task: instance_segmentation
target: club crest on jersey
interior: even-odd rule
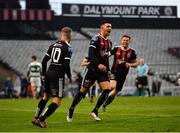
[[[127,59],[129,59],[131,56],[131,51],[129,51],[127,55]]]

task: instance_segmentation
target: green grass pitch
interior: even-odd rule
[[[102,121],[98,122],[94,121],[89,114],[95,105],[97,99],[94,99],[94,103],[90,103],[90,98],[84,98],[76,108],[74,115],[73,122],[71,123],[66,122],[66,117],[67,111],[73,99],[63,99],[61,105],[52,116],[48,118],[46,122],[48,127],[49,128],[44,129],[34,126],[32,126],[31,121],[34,115],[38,102],[38,100],[34,99],[0,99],[0,132],[180,132],[180,97],[171,97],[167,96],[163,97],[117,97],[110,106],[109,105],[106,112],[102,112],[102,109],[99,110],[99,115]]]

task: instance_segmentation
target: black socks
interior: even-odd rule
[[[39,102],[36,112],[35,117],[36,119],[39,118],[40,115],[44,109],[46,105],[47,101],[46,101],[42,99],[39,101]]]
[[[107,99],[103,105],[103,107],[106,107],[108,105],[114,100],[115,96],[110,95],[110,97],[109,95]]]
[[[48,107],[44,113],[40,118],[41,121],[43,121],[49,117],[58,107],[59,106],[55,103],[51,103]]]
[[[75,96],[70,108],[70,109],[74,109],[76,106],[81,100],[81,99],[85,97],[85,93],[84,95],[83,93],[79,91],[79,94],[78,92],[76,96]]]
[[[92,112],[97,112],[97,111],[105,101],[110,91],[111,90],[103,90],[103,91],[100,96],[95,107]]]

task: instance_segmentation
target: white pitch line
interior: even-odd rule
[[[153,117],[180,117],[180,115],[176,115],[162,114],[132,114],[134,113],[130,114],[113,114],[110,112],[103,112],[99,111],[99,115],[100,113],[102,117],[104,114],[105,116],[109,115],[107,116],[113,116],[111,115],[116,116],[135,116],[133,117],[138,116]],[[12,111],[27,112],[35,112],[35,108],[33,111],[33,109],[29,110],[31,109],[20,109],[16,108],[18,109],[13,108],[15,109],[10,108],[12,109],[6,108],[0,108],[0,110],[5,111]],[[78,111],[73,114],[84,114],[82,115],[86,114],[88,114],[86,115],[90,114],[90,112],[86,112]],[[68,113],[65,111],[57,111],[57,113]]]

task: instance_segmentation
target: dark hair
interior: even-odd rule
[[[34,60],[36,60],[38,58],[34,55],[33,55],[30,57]]]
[[[110,23],[111,25],[111,22],[107,20],[103,20],[100,24],[100,26],[104,25],[106,23]]]
[[[121,39],[125,37],[130,39],[128,40],[131,40],[131,37],[128,35],[123,35],[121,38]]]

